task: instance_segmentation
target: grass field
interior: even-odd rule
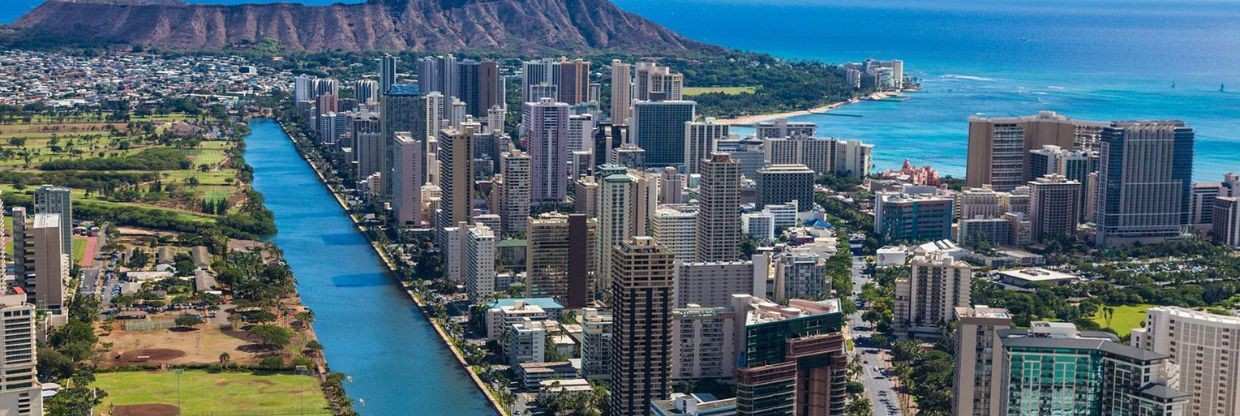
[[[1118,306],[1114,307],[1114,314],[1111,320],[1109,327],[1115,331],[1119,336],[1124,337],[1129,335],[1132,329],[1139,328],[1146,317],[1146,312],[1152,305],[1141,304],[1139,305],[1132,305]],[[1104,328],[1108,327],[1107,320],[1105,319],[1104,310],[1100,308],[1091,319],[1095,323]]]
[[[727,95],[737,95],[747,93],[751,94],[756,91],[756,87],[752,86],[736,86],[732,87],[687,87],[683,88],[683,95],[687,97],[711,93],[721,93]]]
[[[330,415],[327,404],[316,377],[284,374],[270,375],[259,375],[243,372],[210,373],[203,370],[185,370],[178,376],[176,371],[149,372],[145,371],[99,373],[96,377],[96,386],[109,392],[99,410],[106,410],[114,406],[156,404],[181,405],[183,416],[228,415],[240,416],[279,415]]]

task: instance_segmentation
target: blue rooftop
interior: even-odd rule
[[[391,85],[386,95],[399,96],[407,96],[414,95],[412,96],[420,95],[420,87],[416,84],[408,84],[400,83]]]
[[[528,305],[538,306],[544,310],[559,309],[565,308],[551,297],[542,297],[540,298],[509,298],[499,299],[489,306],[492,308],[508,306],[511,306],[518,302],[523,302]]]
[[[808,227],[821,228],[825,229],[827,228],[831,228],[834,226],[828,222],[821,219],[810,219],[803,224]]]

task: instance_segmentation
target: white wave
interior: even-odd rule
[[[968,80],[975,81],[983,81],[987,82],[996,81],[995,79],[986,77],[966,75],[951,74],[947,74],[942,76],[941,78],[950,79]]]

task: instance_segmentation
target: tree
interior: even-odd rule
[[[177,327],[186,328],[192,328],[205,322],[199,315],[186,313],[176,317],[174,322]]]
[[[228,367],[232,358],[228,352],[223,352],[219,354],[218,360],[219,364],[223,367]]]
[[[263,345],[271,347],[282,348],[288,345],[290,341],[291,335],[290,330],[274,325],[265,324],[263,325],[257,325],[251,328],[249,332],[258,338]]]
[[[872,415],[872,405],[868,398],[855,398],[857,399],[850,400],[846,406],[845,410],[847,416],[868,416]]]

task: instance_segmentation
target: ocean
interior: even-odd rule
[[[877,168],[897,167],[906,159],[920,165],[931,164],[945,174],[963,175],[967,136],[967,118],[971,115],[1029,115],[1046,109],[1080,119],[1181,119],[1197,130],[1195,180],[1212,182],[1228,171],[1240,171],[1240,2],[1217,0],[1050,0],[1035,2],[1008,0],[977,1],[845,0],[615,0],[619,6],[667,26],[691,38],[734,48],[768,53],[782,57],[838,63],[874,58],[904,60],[906,73],[921,78],[923,88],[903,101],[868,102],[844,107],[835,113],[859,116],[813,115],[797,118],[818,123],[822,134],[874,143]],[[7,0],[0,4],[0,21],[12,20],[41,0]],[[215,3],[255,3],[263,0],[193,1]],[[332,1],[317,0],[304,3],[325,4]]]
[[[820,134],[861,140],[875,145],[875,162],[879,169],[898,167],[906,158],[918,165],[931,164],[944,174],[963,176],[967,145],[967,118],[971,115],[1030,115],[1046,109],[1084,120],[1180,119],[1196,129],[1195,181],[1218,181],[1224,172],[1240,172],[1240,3],[1220,1],[1168,1],[1054,0],[1035,2],[1002,0],[982,2],[967,1],[753,0],[617,0],[618,5],[695,39],[734,48],[770,53],[781,57],[840,63],[872,58],[905,60],[905,72],[922,79],[922,89],[901,101],[865,102],[840,108],[835,115],[809,115],[795,118],[818,123]]]

